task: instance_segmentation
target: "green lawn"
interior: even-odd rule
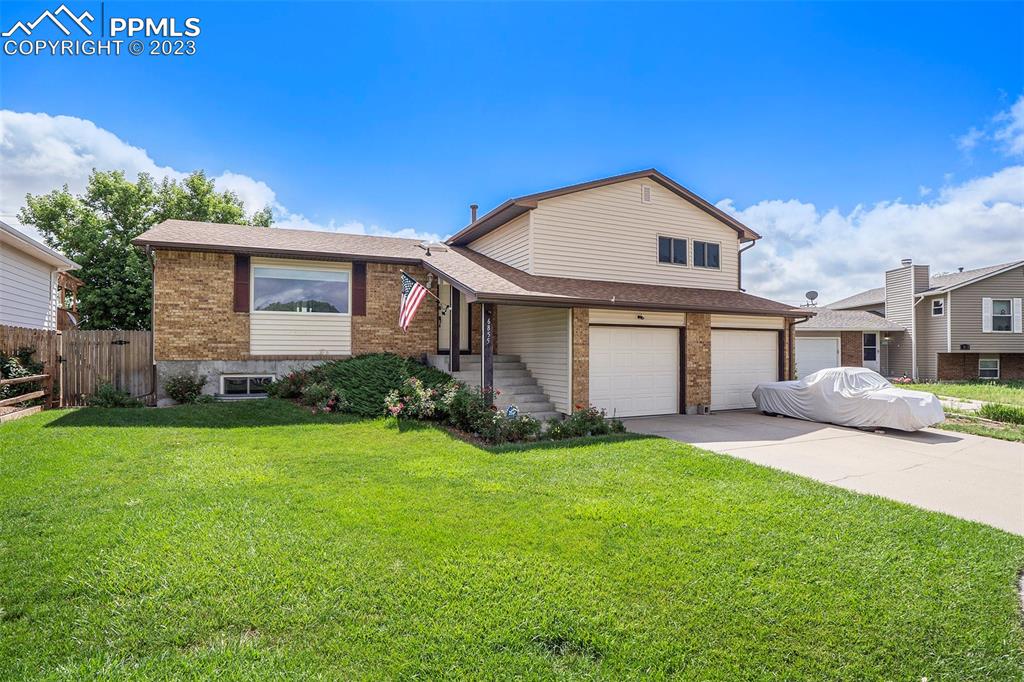
[[[1020,680],[1024,671],[1024,630],[1015,583],[1024,562],[1024,537],[831,487],[672,442],[645,438],[489,452],[453,439],[441,430],[308,414],[286,403],[266,402],[151,410],[48,412],[0,426],[0,677],[251,679],[537,678],[747,680]]]
[[[1024,381],[1006,381],[1002,382],[954,382],[911,384],[899,387],[915,390],[926,391],[942,396],[970,399],[1024,406]]]

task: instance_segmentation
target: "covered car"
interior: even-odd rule
[[[889,428],[907,431],[915,431],[943,421],[945,417],[941,404],[934,394],[897,388],[876,372],[865,368],[839,367],[823,369],[799,380],[758,384],[752,395],[758,409],[769,414],[779,414],[807,420],[861,428]]]

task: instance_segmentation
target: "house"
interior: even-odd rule
[[[1024,331],[1022,327],[1022,299],[1024,295],[1024,260],[932,276],[928,265],[915,265],[908,258],[899,267],[885,273],[885,286],[861,292],[821,308],[813,318],[796,325],[796,372],[803,376],[819,369],[834,366],[867,366],[887,376],[906,376],[925,381],[977,379],[1024,379]]]
[[[510,199],[478,218],[473,205],[470,223],[444,243],[426,244],[418,240],[167,220],[134,240],[151,254],[154,274],[154,356],[159,378],[183,372],[213,377],[207,391],[242,396],[262,392],[271,377],[327,359],[384,351],[423,358],[473,384],[498,387],[502,401],[539,416],[569,413],[577,405],[596,405],[619,417],[751,407],[754,385],[791,376],[792,320],[808,316],[806,311],[745,293],[741,288],[741,253],[761,236],[658,171],[647,170]],[[406,334],[397,328],[402,270],[429,287],[442,303],[428,297]]]
[[[46,329],[57,329],[61,320],[70,320],[69,313],[74,297],[73,292],[81,282],[68,272],[80,267],[58,252],[22,233],[6,223],[0,222],[0,324],[20,327]]]

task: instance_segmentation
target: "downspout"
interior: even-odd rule
[[[743,252],[750,249],[756,244],[756,240],[751,240],[746,246],[742,247],[738,250],[737,277],[737,286],[739,291],[744,292],[746,291],[742,286],[742,256]]]
[[[152,249],[148,244],[145,248],[145,253],[151,267],[151,300],[150,323],[151,384],[153,404],[156,406],[158,399],[157,373],[155,355],[155,343],[156,339],[155,326],[155,254]]]
[[[911,313],[911,330],[912,336],[911,340],[912,350],[912,378],[915,382],[919,381],[918,370],[917,340],[916,327],[916,306],[925,299],[923,295],[917,296],[915,293],[916,299],[913,301]],[[910,285],[913,286],[913,279]]]
[[[798,324],[805,322],[812,317],[806,316],[800,319],[794,319],[790,322],[788,344],[789,342],[789,353],[788,372],[789,380],[794,380],[796,375],[795,368],[795,340],[796,328]]]

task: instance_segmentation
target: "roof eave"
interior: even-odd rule
[[[702,313],[725,313],[745,315],[798,318],[808,316],[808,312],[793,310],[765,310],[741,308],[734,306],[709,306],[679,305],[626,300],[593,299],[563,296],[552,296],[528,294],[519,295],[484,292],[474,292],[476,302],[528,304],[567,307],[620,308],[637,310]]]
[[[538,202],[549,198],[643,178],[649,178],[683,198],[736,231],[742,241],[755,241],[761,238],[759,234],[736,219],[692,192],[659,171],[653,168],[567,186],[511,199],[505,202],[464,228],[447,240],[449,244],[456,246],[464,246],[522,214],[537,207]]]
[[[422,260],[418,258],[407,258],[356,253],[295,250],[275,248],[250,247],[174,242],[166,242],[151,240],[136,239],[132,240],[132,245],[157,249],[172,250],[213,253],[228,253],[244,255],[257,255],[275,257],[287,257],[322,260],[359,261],[416,265],[420,264]]]

